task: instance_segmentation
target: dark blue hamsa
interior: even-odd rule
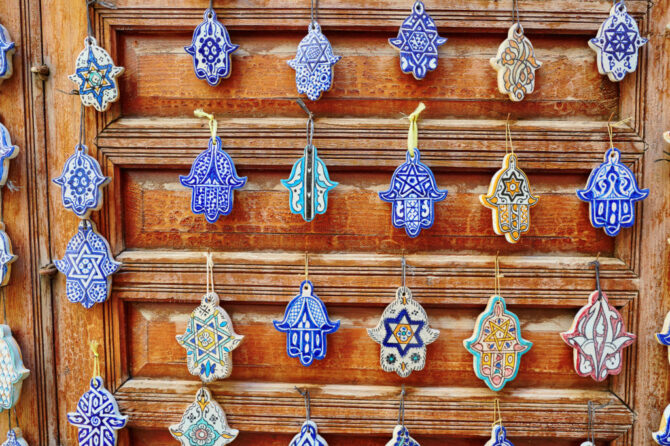
[[[422,229],[430,228],[434,221],[434,202],[444,200],[447,195],[447,191],[438,190],[434,176],[430,168],[420,161],[420,151],[415,148],[413,157],[408,150],[406,157],[406,162],[400,165],[395,171],[388,191],[378,193],[381,199],[392,204],[392,223],[397,228],[405,228],[407,234],[411,237],[417,237]]]
[[[622,227],[630,227],[634,224],[635,216],[634,202],[648,197],[649,189],[639,189],[633,172],[626,166],[620,162],[620,151],[612,146],[605,154],[605,162],[592,171],[585,190],[577,190],[578,197],[582,200],[590,202],[590,219],[593,226],[597,228],[603,227],[606,233],[611,236],[616,236]]]
[[[390,44],[400,50],[400,65],[403,73],[412,73],[416,79],[423,79],[429,71],[436,70],[438,63],[438,48],[448,40],[439,36],[437,28],[433,20],[425,10],[425,5],[421,0],[417,0],[414,4],[411,14],[405,19],[398,32],[398,37],[389,39]]]
[[[10,38],[8,31],[4,26],[0,25],[0,85],[4,79],[11,77],[13,71],[12,56],[15,51],[15,43]]]
[[[327,348],[326,335],[336,332],[340,325],[340,321],[333,322],[329,318],[325,304],[313,292],[313,285],[308,279],[301,283],[301,293],[290,301],[285,311],[284,319],[280,322],[274,320],[274,325],[277,330],[287,334],[287,352],[290,357],[298,357],[303,366],[310,366],[315,359],[321,360],[326,356]]]
[[[222,140],[218,137],[210,138],[208,148],[199,155],[194,161],[189,176],[180,176],[181,185],[192,189],[192,199],[191,206],[193,214],[204,214],[206,219],[210,223],[215,223],[221,215],[228,215],[233,209],[233,190],[245,186],[247,178],[237,176],[235,166],[231,158],[222,148]]]
[[[217,20],[217,15],[213,9],[206,9],[204,16],[204,21],[198,26],[194,32],[191,46],[185,47],[185,51],[193,57],[194,70],[197,78],[206,80],[212,86],[218,85],[221,79],[225,79],[229,77],[231,73],[231,60],[230,55],[240,46],[232,44],[226,28],[222,23]]]

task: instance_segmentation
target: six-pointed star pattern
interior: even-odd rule
[[[411,347],[422,347],[424,344],[421,337],[421,331],[424,325],[423,320],[412,320],[405,308],[394,318],[390,318],[384,321],[386,329],[386,335],[383,342],[385,345],[396,348],[403,357]]]

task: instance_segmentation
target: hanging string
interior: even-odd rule
[[[417,122],[420,114],[426,107],[424,103],[420,103],[413,113],[410,114],[407,118],[410,122],[408,133],[408,138],[407,145],[410,156],[412,159],[414,156],[414,149],[418,147],[418,127]]]
[[[304,262],[305,267],[304,268],[304,275],[305,281],[309,280],[309,262],[308,255],[307,251],[305,251]]]
[[[305,400],[306,414],[306,421],[310,421],[311,415],[311,403],[310,394],[308,389],[302,390],[295,386],[295,390],[301,395],[303,396]]]
[[[86,108],[83,103],[81,103],[80,116],[79,142],[76,150],[82,150],[85,145],[86,139],[85,113]]]
[[[599,252],[598,255],[595,261],[589,263],[589,266],[594,266],[595,268],[596,284],[596,288],[598,292],[598,299],[602,299],[603,296],[602,293],[600,281],[600,271]]]
[[[116,9],[116,5],[107,2],[102,0],[85,0],[86,5],[87,23],[87,31],[88,33],[87,40],[90,44],[90,39],[93,38],[93,30],[91,17],[90,10],[96,4],[109,9]]]
[[[213,266],[214,268],[213,256],[211,252],[206,253],[206,295],[209,295],[214,292],[214,277]]]
[[[93,376],[96,377],[101,376],[100,362],[99,357],[98,349],[99,345],[98,341],[94,340],[93,339],[90,343],[90,348],[94,356],[94,367]]]
[[[310,26],[316,27],[315,26],[317,22],[318,8],[318,0],[311,0],[311,17]]]
[[[494,426],[498,425],[502,426],[502,414],[500,408],[500,404],[499,399],[495,398],[493,405],[493,421],[492,426]]]
[[[12,428],[12,423],[11,414],[11,410],[8,410],[8,428],[11,432]]]
[[[209,0],[209,10],[212,11],[213,11],[214,7],[213,6],[213,0]]]
[[[308,116],[308,120],[306,126],[307,144],[310,148],[312,145],[313,138],[314,132],[314,124],[313,113],[309,109],[301,98],[297,98],[296,101],[301,108],[305,111]]]
[[[215,139],[217,135],[218,123],[214,118],[215,115],[204,112],[203,109],[197,109],[193,111],[195,116],[201,118],[205,118],[209,120],[209,124],[211,139]]]
[[[615,123],[612,123],[611,120],[614,114],[614,112],[612,112],[608,121],[608,131],[610,143],[610,148],[614,148],[613,139],[613,129],[616,128],[626,128],[625,124],[632,120],[633,118],[634,117],[629,117],[619,121]]]
[[[523,34],[523,28],[520,23],[519,9],[518,6],[518,0],[513,0],[513,7],[512,16],[513,22],[516,15],[516,21],[517,27],[515,31],[515,33],[519,34]]]
[[[401,263],[402,273],[402,286],[403,290],[406,289],[406,260],[403,252]]]
[[[595,414],[595,410],[594,405],[592,401],[588,401],[588,411],[587,434],[587,440],[593,445],[595,445],[594,420]]]
[[[400,396],[399,410],[398,419],[397,423],[402,426],[404,427],[405,423],[405,405],[404,398],[406,394],[405,386],[406,385],[402,384]]]
[[[3,320],[5,325],[9,325],[7,323],[7,316],[6,299],[6,295],[5,286],[0,287],[1,300],[2,298],[3,312]]]
[[[509,113],[506,122],[505,144],[505,153],[511,152],[511,154],[514,154],[514,150],[511,132],[511,129],[509,121],[510,114]]]
[[[494,275],[495,273],[494,282],[494,291],[495,295],[500,295],[500,278],[504,277],[504,275],[500,274],[499,259],[499,251],[497,251],[495,259],[495,268]]]

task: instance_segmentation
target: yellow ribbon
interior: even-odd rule
[[[217,130],[218,124],[213,115],[205,112],[204,113],[203,109],[197,109],[193,112],[195,116],[201,118],[205,118],[209,120],[209,125],[211,136],[211,138],[215,138],[217,134]]]
[[[90,343],[90,347],[92,352],[94,356],[94,377],[101,376],[100,365],[98,349],[99,344],[97,340],[92,340]]]
[[[500,425],[502,426],[502,415],[501,413],[499,399],[496,398],[494,401],[494,407],[493,426]]]
[[[413,113],[408,116],[410,123],[408,134],[408,150],[410,154],[410,157],[414,157],[414,149],[418,147],[418,127],[417,122],[420,114],[426,107],[424,103],[420,103]]]

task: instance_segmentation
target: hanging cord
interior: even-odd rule
[[[634,118],[632,116],[619,121],[615,123],[612,123],[611,119],[613,118],[614,112],[610,115],[610,117],[608,121],[608,131],[610,142],[610,148],[614,148],[613,139],[614,128],[624,128],[629,127],[624,124],[626,124]]]
[[[2,187],[0,187],[0,227],[3,227],[4,225],[4,221],[3,204]]]
[[[403,251],[402,260],[401,258],[402,278],[402,287],[404,291],[406,288],[406,260]]]
[[[517,35],[523,34],[523,28],[521,24],[520,23],[520,18],[519,13],[518,0],[513,0],[513,4],[512,19],[514,21],[516,15],[516,23],[517,27],[515,31]]]
[[[304,272],[304,280],[307,281],[309,280],[309,260],[307,251],[305,251],[304,262],[304,267],[305,265]]]
[[[0,293],[2,301],[3,311],[3,320],[5,325],[9,325],[7,323],[7,316],[6,299],[6,295],[5,286],[4,286],[0,288]]]
[[[502,421],[502,414],[501,412],[499,399],[496,398],[493,403],[493,421],[492,425],[493,427],[498,426],[496,425],[502,426],[503,422]]]
[[[77,150],[82,150],[85,145],[86,139],[85,113],[86,108],[83,103],[81,103],[80,118],[79,141],[77,146]]]
[[[494,291],[495,295],[499,296],[500,294],[500,278],[504,277],[504,275],[500,273],[499,260],[499,251],[497,251],[495,259],[494,281]]]
[[[217,135],[218,123],[214,117],[215,115],[204,112],[203,109],[197,109],[193,111],[195,116],[201,118],[205,118],[209,120],[209,124],[211,139],[215,139]]]
[[[311,0],[311,9],[310,18],[311,16],[310,26],[314,27],[317,23],[318,19],[318,0]]]
[[[309,109],[301,98],[297,98],[296,101],[298,104],[308,116],[308,120],[306,126],[306,132],[307,144],[310,148],[312,145],[313,138],[314,132],[314,115]]]
[[[415,110],[414,112],[410,114],[407,118],[410,122],[408,133],[407,147],[411,158],[415,157],[414,156],[414,149],[418,147],[418,126],[417,122],[422,111],[424,111],[426,107],[424,103],[421,102]]]
[[[595,442],[594,423],[595,412],[594,405],[592,401],[588,401],[588,411],[587,434],[587,439],[591,444],[595,446]]]
[[[598,292],[598,300],[602,299],[603,296],[601,288],[600,277],[600,264],[599,260],[600,254],[599,252],[595,261],[589,263],[589,266],[594,266],[595,268],[596,286],[596,288]]]
[[[302,390],[296,386],[294,387],[297,392],[304,397],[306,410],[306,421],[310,421],[311,415],[311,403],[310,394],[308,389]]]
[[[90,347],[92,354],[93,352],[94,359],[93,376],[96,377],[101,377],[101,372],[99,356],[98,349],[99,345],[98,341],[94,340],[93,339],[90,343]]]
[[[206,253],[206,295],[209,295],[214,292],[214,274],[213,269],[214,267],[213,256],[211,252]]]
[[[209,8],[207,8],[211,11],[215,10],[214,9],[213,4],[213,0],[209,0]]]
[[[507,154],[509,153],[514,154],[514,150],[511,132],[511,129],[509,121],[510,114],[508,114],[506,122],[505,145],[505,153]]]
[[[93,5],[99,5],[106,8],[111,9],[116,9],[116,5],[102,0],[85,0],[86,5],[87,21],[87,29],[88,35],[86,41],[90,44],[93,37],[93,30],[91,16],[90,12]]]
[[[406,394],[405,386],[406,385],[402,384],[400,396],[399,410],[398,419],[397,423],[402,426],[404,427],[405,425],[405,403],[404,398]]]

